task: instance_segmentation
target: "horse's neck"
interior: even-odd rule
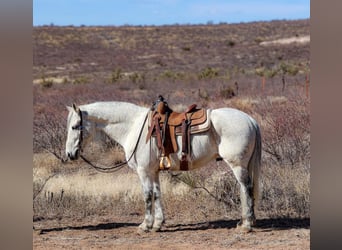
[[[143,121],[140,121],[140,115],[146,116],[147,108],[140,107],[132,104],[127,103],[115,102],[111,102],[109,103],[96,103],[83,106],[83,110],[87,112],[87,119],[92,123],[96,130],[101,130],[114,140],[124,147],[131,143],[127,142],[133,136],[129,135],[134,132],[138,126],[141,126]]]

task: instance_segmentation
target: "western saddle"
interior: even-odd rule
[[[153,135],[157,140],[157,145],[160,152],[160,163],[159,165],[161,170],[168,169],[171,167],[171,162],[169,156],[169,154],[178,152],[178,148],[176,136],[178,135],[182,137],[182,145],[181,149],[182,155],[180,163],[180,170],[188,170],[188,155],[191,154],[191,146],[190,135],[208,130],[210,124],[207,120],[207,112],[204,108],[198,109],[196,104],[193,104],[187,108],[184,112],[178,113],[173,111],[168,105],[163,96],[159,95],[158,99],[152,106],[149,116],[149,127],[146,139],[146,144]],[[165,160],[167,161],[165,165]]]

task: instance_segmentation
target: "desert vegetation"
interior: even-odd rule
[[[267,218],[308,218],[310,209],[310,96],[308,91],[309,81],[309,43],[270,44],[266,46],[261,42],[274,41],[283,38],[309,36],[309,20],[233,24],[149,27],[66,27],[46,26],[33,28],[33,104],[34,112],[33,149],[33,205],[34,221],[69,217],[74,218],[115,214],[122,215],[142,216],[144,208],[139,180],[134,172],[127,167],[113,174],[98,173],[83,162],[62,163],[66,133],[67,105],[109,100],[126,101],[149,107],[159,94],[164,95],[172,108],[180,110],[193,103],[206,108],[231,107],[239,109],[249,114],[257,120],[261,127],[263,142],[262,173],[261,183],[262,189],[257,216]],[[240,216],[239,186],[229,168],[222,162],[214,162],[197,171],[177,173],[161,172],[163,203],[165,207],[166,219],[170,217],[191,220],[207,220],[225,217],[235,219]],[[103,165],[109,165],[123,160],[123,153],[119,145],[105,136],[87,147],[84,152],[90,159]]]

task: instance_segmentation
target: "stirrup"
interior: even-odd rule
[[[160,162],[159,166],[161,170],[167,169],[166,170],[170,168],[171,166],[171,161],[168,156],[161,156],[160,158]],[[166,164],[167,163],[165,167],[164,161],[166,160]]]

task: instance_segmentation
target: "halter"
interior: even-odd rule
[[[79,125],[73,126],[72,129],[76,129],[80,131],[80,135],[78,145],[80,154],[81,152],[81,147],[83,140],[83,128],[84,130],[83,123],[83,118],[82,113],[80,109],[78,109],[78,113],[80,117],[80,121]]]
[[[105,173],[117,171],[119,170],[129,162],[132,158],[137,149],[138,144],[140,140],[145,124],[148,116],[148,112],[146,115],[141,129],[135,146],[133,151],[129,158],[125,161],[115,165],[112,167],[100,167],[95,165],[89,160],[82,155],[81,154],[82,145],[83,139],[83,128],[84,130],[83,122],[83,118],[81,110],[79,109],[80,120],[80,124],[71,128],[75,129],[79,129],[80,131],[79,144],[78,142],[79,152],[79,157],[96,170]]]

